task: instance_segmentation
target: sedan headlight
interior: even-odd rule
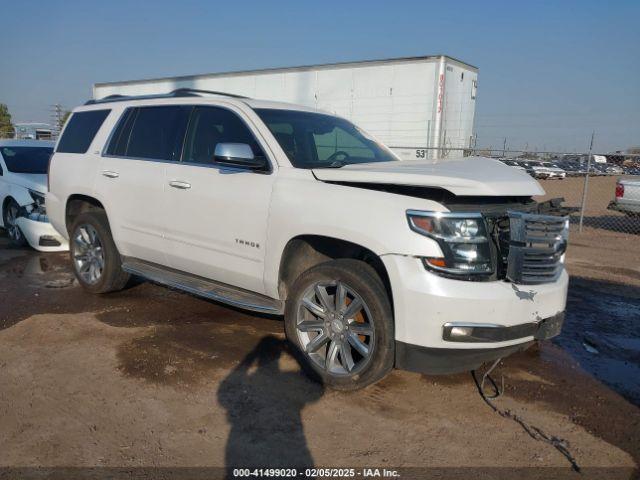
[[[444,257],[425,257],[424,262],[426,267],[437,272],[458,276],[481,274],[490,274],[494,271],[490,242],[487,231],[487,226],[481,213],[433,212],[409,210],[407,216],[410,228],[416,232],[436,240],[440,246]]]
[[[46,215],[45,200],[45,195],[42,193],[33,190],[29,190],[29,193],[32,198],[34,202],[33,212],[34,212],[40,215]]]

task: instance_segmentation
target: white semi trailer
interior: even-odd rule
[[[254,98],[295,103],[331,112],[349,119],[374,135],[388,145],[404,160],[461,155],[461,149],[472,147],[478,68],[447,56],[438,55],[258,70],[100,83],[95,84],[93,90],[94,100],[113,95],[139,95],[165,93],[181,88],[189,88],[227,92]]]

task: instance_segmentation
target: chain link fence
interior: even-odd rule
[[[603,154],[591,153],[533,152],[499,149],[475,148],[448,148],[444,149],[424,148],[415,148],[415,155],[406,155],[406,148],[402,147],[404,158],[413,158],[417,159],[434,158],[444,160],[464,156],[482,156],[489,157],[502,161],[505,165],[524,171],[539,181],[547,194],[536,199],[545,200],[559,197],[564,198],[564,206],[570,207],[573,211],[570,218],[571,228],[574,233],[582,233],[592,230],[598,230],[630,235],[640,235],[640,154]],[[395,151],[399,147],[390,147]]]

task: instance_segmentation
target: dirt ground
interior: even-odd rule
[[[305,378],[285,345],[281,319],[249,314],[142,281],[117,294],[96,297],[80,290],[69,271],[66,254],[45,254],[8,248],[4,237],[0,237],[0,478],[88,478],[139,478],[188,478],[186,469],[173,476],[158,467],[218,467],[197,478],[212,478],[224,475],[220,467],[328,466],[405,468],[402,478],[424,478],[438,471],[440,478],[499,478],[637,478],[640,461],[640,408],[581,368],[573,351],[551,341],[502,361],[493,377],[504,380],[505,394],[493,402],[498,412],[483,401],[470,374],[436,377],[396,371],[383,381],[364,390],[348,394],[327,390]],[[620,283],[593,283],[609,260],[592,256],[600,236],[574,242],[569,254],[569,269],[592,274],[571,285],[580,290],[608,285],[634,306],[638,264],[620,260],[621,273],[603,274],[606,280]],[[572,302],[578,311],[591,297],[574,295]],[[570,456],[584,474],[571,470]],[[627,239],[622,241],[623,250],[631,250]]]

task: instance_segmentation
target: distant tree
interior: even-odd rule
[[[58,131],[61,131],[71,114],[71,111],[65,111],[60,120],[60,125],[58,125]]]
[[[12,123],[11,115],[6,104],[0,103],[0,138],[13,138],[15,131],[14,127]]]
[[[627,151],[628,154],[633,154],[637,155],[640,154],[640,146],[636,146],[634,147],[630,147]]]

